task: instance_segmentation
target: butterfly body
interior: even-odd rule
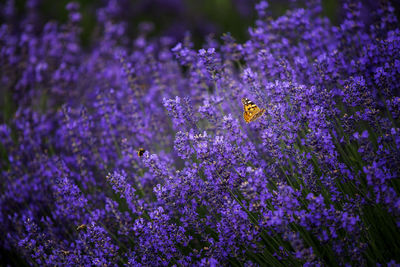
[[[254,121],[260,117],[265,113],[265,109],[261,109],[255,104],[250,100],[246,98],[242,98],[241,100],[243,105],[244,110],[243,117],[246,123],[248,123]]]

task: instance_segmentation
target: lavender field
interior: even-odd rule
[[[96,21],[91,36],[82,42],[83,7],[73,2],[66,5],[67,21],[44,20],[36,11],[35,0],[28,0],[23,9],[11,0],[0,3],[0,230],[0,266],[400,266],[400,25],[397,17],[398,11],[386,0],[372,7],[351,1],[343,1],[338,22],[334,23],[325,16],[320,1],[292,5],[281,15],[274,14],[265,0],[255,4],[257,17],[243,42],[228,33],[206,38],[198,49],[190,32],[184,32],[180,39],[156,31],[151,23],[143,23],[133,30],[126,21],[124,1],[107,0],[94,11]]]

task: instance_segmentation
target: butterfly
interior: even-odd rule
[[[142,148],[139,148],[137,152],[137,155],[140,157],[142,157],[146,150]]]
[[[245,122],[248,123],[254,121],[260,117],[264,114],[266,110],[265,109],[261,109],[255,104],[250,100],[246,98],[242,98],[241,100],[243,105],[244,110],[243,115]]]

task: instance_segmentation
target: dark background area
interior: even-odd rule
[[[151,22],[153,27],[151,36],[168,36],[173,37],[175,42],[181,41],[186,32],[190,32],[197,48],[201,47],[207,37],[211,34],[218,38],[222,33],[230,32],[233,37],[240,42],[246,41],[248,36],[248,28],[254,25],[256,17],[255,6],[261,0],[113,0],[109,1],[101,0],[76,0],[80,5],[79,11],[83,14],[81,23],[82,29],[81,38],[84,46],[88,46],[96,31],[98,12],[99,8],[104,8],[109,5],[106,9],[114,12],[116,22],[124,22],[127,26],[127,33],[132,39],[137,35],[139,25],[143,22]],[[36,18],[43,23],[50,21],[66,22],[68,18],[66,7],[70,0],[14,0],[20,19],[27,15],[29,8],[40,16]],[[338,25],[342,19],[343,11],[342,7],[345,2],[350,3],[357,2],[350,0],[321,0],[322,6],[322,16],[327,16],[334,25]],[[292,7],[305,7],[307,3],[318,0],[268,0],[268,10],[273,17],[281,16],[288,9]],[[400,0],[362,0],[363,8],[362,15],[368,22],[368,16],[378,8],[381,2],[390,2],[395,8],[397,17],[400,18]]]
[[[200,48],[205,39],[209,34],[213,34],[217,37],[223,33],[230,32],[232,36],[240,42],[246,41],[248,28],[253,25],[256,17],[255,6],[260,0],[131,0],[116,0],[107,2],[112,5],[107,8],[116,14],[115,18],[117,23],[123,21],[127,26],[129,37],[136,37],[138,30],[138,26],[142,22],[151,22],[153,26],[152,36],[169,36],[174,37],[176,42],[180,41],[188,30],[192,35],[196,47]],[[31,9],[40,14],[40,19],[43,23],[53,20],[64,23],[68,18],[68,13],[65,8],[70,0],[15,0],[19,16],[26,16],[28,1]],[[84,45],[89,45],[97,24],[97,13],[100,7],[105,7],[107,1],[91,0],[76,0],[80,5],[82,33],[81,37]],[[323,8],[322,15],[328,17],[332,23],[337,25],[341,20],[343,12],[341,8],[343,3],[353,1],[335,0],[321,0]],[[281,15],[290,7],[304,6],[307,1],[293,0],[268,0],[270,14],[274,17]],[[362,16],[366,17],[379,6],[379,0],[363,0],[364,8]],[[396,14],[399,15],[400,5],[400,0],[391,0],[392,5],[396,8]]]
[[[137,27],[140,23],[145,21],[153,23],[154,27],[153,35],[166,35],[175,37],[177,41],[181,39],[186,31],[190,31],[197,46],[201,46],[206,36],[212,33],[218,36],[223,33],[229,32],[239,41],[245,41],[247,36],[247,29],[254,24],[256,16],[254,5],[260,1],[256,0],[145,0],[118,0],[114,2],[120,7],[119,13],[116,19],[126,22],[129,26],[129,34],[133,37],[137,31]],[[68,15],[65,6],[71,1],[65,0],[37,0],[32,2],[31,7],[41,14],[40,20],[44,22],[51,20],[55,20],[61,22],[67,21]],[[82,41],[87,45],[94,31],[96,23],[96,12],[99,7],[105,7],[104,1],[92,0],[77,0],[80,4],[80,11],[82,15]],[[278,16],[282,14],[293,5],[302,6],[303,4],[298,1],[288,0],[281,1],[268,1],[270,13],[274,16]],[[336,0],[323,0],[323,14],[327,16],[335,23],[338,17],[340,3]],[[26,14],[26,0],[15,0],[18,9],[18,13],[22,16]]]

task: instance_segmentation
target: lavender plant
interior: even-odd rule
[[[222,35],[221,42],[210,37],[202,49],[195,50],[189,33],[179,44],[168,37],[149,37],[151,27],[145,23],[140,27],[133,42],[126,37],[126,22],[114,19],[124,9],[115,1],[109,1],[98,10],[96,31],[89,49],[83,47],[79,39],[81,16],[78,3],[68,3],[69,20],[64,24],[40,21],[35,12],[35,1],[27,1],[26,16],[20,19],[11,0],[1,6],[4,20],[0,28],[0,79],[4,105],[0,136],[0,168],[2,179],[0,191],[1,262],[6,265],[129,266],[215,266],[219,265],[248,266],[396,266],[400,264],[400,180],[400,31],[393,7],[385,1],[365,19],[362,4],[347,3],[343,5],[344,18],[337,27],[321,14],[321,5],[316,1],[309,2],[305,8],[295,6],[280,17],[272,17],[264,0],[257,4],[258,18],[245,43],[239,43],[229,34]],[[249,123],[244,121],[242,98],[249,98],[264,113]]]

